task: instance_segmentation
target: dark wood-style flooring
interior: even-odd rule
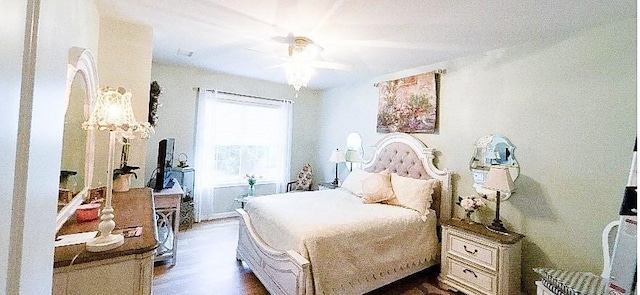
[[[244,263],[238,262],[235,258],[238,230],[238,220],[234,218],[197,223],[190,229],[181,231],[178,236],[178,249],[176,265],[172,267],[169,262],[156,263],[154,270],[153,293],[157,295],[172,294],[189,294],[197,295],[201,294],[230,295],[258,295],[269,294],[257,278]],[[453,294],[437,288],[438,267],[433,267],[426,270],[369,293],[368,295],[384,295],[388,294],[409,295],[442,294]]]

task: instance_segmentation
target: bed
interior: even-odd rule
[[[256,198],[247,203],[244,209],[237,209],[240,216],[239,237],[236,258],[246,263],[271,294],[363,294],[439,263],[440,245],[437,236],[437,227],[440,221],[449,219],[451,214],[451,171],[434,167],[434,149],[426,147],[422,142],[407,134],[401,133],[393,133],[383,136],[374,146],[374,153],[363,165],[364,174],[389,174],[396,179],[418,179],[437,184],[432,186],[431,203],[429,208],[420,213],[400,206],[394,206],[382,203],[363,204],[362,196],[346,188],[351,176],[346,178],[342,188],[307,192],[280,194]]]

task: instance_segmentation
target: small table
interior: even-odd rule
[[[318,185],[318,189],[321,190],[325,190],[334,189],[340,186],[338,185],[336,185],[331,182],[324,182],[326,183],[321,183]]]
[[[175,265],[176,261],[177,245],[177,235],[179,230],[180,218],[180,206],[184,193],[179,183],[174,178],[174,183],[173,187],[153,192],[154,203],[155,207],[158,239],[158,247],[156,250],[155,262],[171,259],[171,265]]]
[[[242,209],[244,209],[245,204],[252,199],[258,197],[257,195],[252,196],[242,195],[244,196],[239,196],[233,200],[239,203],[240,203]]]

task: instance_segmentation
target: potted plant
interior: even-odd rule
[[[120,168],[114,169],[113,174],[113,192],[125,192],[129,190],[131,185],[131,174],[137,179],[137,174],[133,171],[139,169],[139,167],[133,166],[129,166],[125,164]]]

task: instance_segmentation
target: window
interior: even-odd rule
[[[275,183],[281,186],[288,178],[290,150],[290,138],[291,102],[244,96],[220,92],[206,91],[205,95],[199,96],[196,143],[196,153],[198,169],[201,176],[199,185],[211,187],[235,185],[246,185],[245,174],[252,174],[259,175],[262,183],[269,182]]]

